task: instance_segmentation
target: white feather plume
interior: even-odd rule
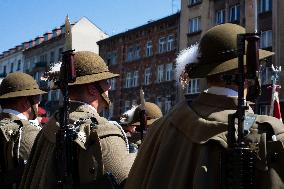
[[[54,65],[50,67],[50,71],[48,71],[53,73],[54,72],[59,72],[62,64],[62,62],[58,62],[54,63]]]
[[[120,123],[123,124],[127,124],[131,123],[134,117],[134,115],[135,111],[138,106],[136,104],[135,106],[131,106],[133,107],[129,110],[128,110],[124,113],[123,114],[120,118]]]
[[[176,59],[176,81],[179,81],[179,79],[182,73],[185,68],[186,65],[189,64],[193,63],[197,63],[198,59],[198,50],[199,44],[197,43],[187,48],[182,50],[178,55]]]
[[[49,80],[53,80],[53,78],[52,77],[56,75],[59,75],[60,70],[62,63],[63,62],[57,62],[55,63],[51,66],[49,67],[49,71],[44,74],[41,78],[41,80],[45,80],[43,81]]]

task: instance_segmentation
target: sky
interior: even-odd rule
[[[0,0],[0,53],[37,37],[42,35],[46,32],[51,30],[64,24],[65,17],[68,15],[71,23],[77,21],[84,16],[88,18],[93,23],[103,31],[111,36],[145,24],[151,20],[157,20],[175,13],[180,9],[180,0]]]

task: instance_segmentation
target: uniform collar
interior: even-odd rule
[[[70,103],[71,103],[70,106],[71,112],[76,110],[82,106],[86,107],[96,112],[97,112],[96,108],[95,108],[89,104],[84,102],[80,101],[71,100]]]
[[[24,120],[28,120],[26,116],[23,114],[15,110],[11,109],[3,109],[2,112],[5,113],[11,114],[16,116],[20,119]]]

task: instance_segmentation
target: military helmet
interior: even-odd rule
[[[0,99],[5,99],[17,97],[29,96],[38,95],[46,93],[45,91],[40,90],[38,85],[37,83],[33,78],[33,77],[25,73],[19,72],[15,72],[7,75],[2,81],[0,87]]]
[[[190,78],[202,78],[211,75],[213,75],[233,70],[238,68],[237,47],[237,35],[240,34],[245,33],[245,28],[236,24],[226,23],[227,24],[222,24],[214,27],[208,30],[202,37],[199,44],[198,54],[197,59],[197,63],[190,66],[187,72]],[[265,50],[259,49],[259,59],[263,59],[273,55],[273,53]]]
[[[75,85],[91,83],[102,80],[113,78],[119,76],[119,74],[115,74],[110,72],[108,68],[108,67],[104,61],[98,54],[88,51],[79,51],[75,53],[74,58],[76,73],[76,81],[73,83],[68,84],[71,85]]]
[[[121,124],[136,125],[140,125],[140,120],[141,103],[139,106],[135,106],[131,109],[127,111],[121,116],[120,121]],[[147,119],[147,125],[150,125],[159,118],[163,116],[163,115],[160,108],[156,104],[149,102],[145,102],[145,111]]]

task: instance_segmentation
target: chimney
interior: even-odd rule
[[[44,41],[47,41],[52,38],[52,33],[51,32],[47,32],[43,35],[44,37]]]

